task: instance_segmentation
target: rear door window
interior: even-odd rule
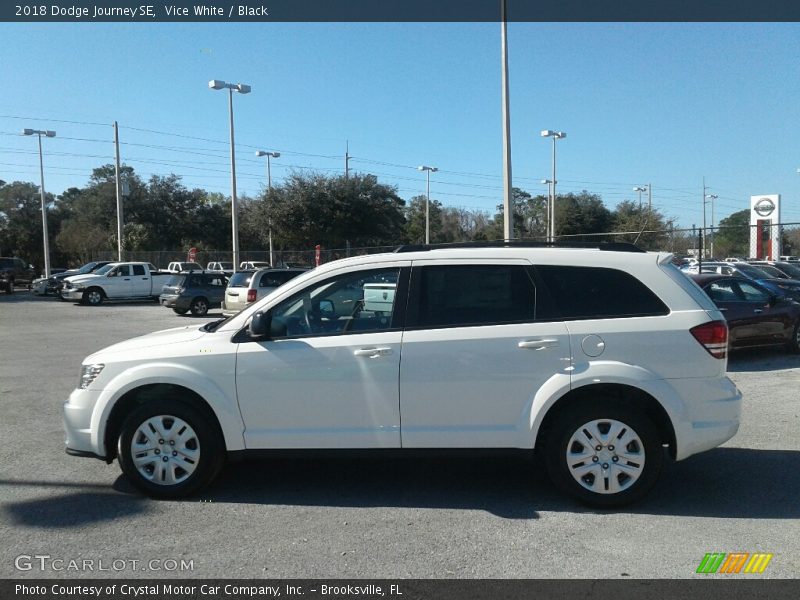
[[[415,267],[412,271],[412,301],[409,307],[409,327],[434,328],[489,325],[535,321],[536,299],[535,288],[524,266],[518,265],[448,265]]]
[[[651,290],[635,277],[623,271],[611,268],[541,265],[536,267],[536,271],[549,291],[555,306],[562,318],[567,320],[656,316],[669,314],[669,309]]]

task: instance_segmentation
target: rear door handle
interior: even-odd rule
[[[362,348],[358,349],[353,352],[354,356],[360,357],[377,358],[390,355],[394,352],[390,347],[372,347],[370,348]]]
[[[757,308],[752,311],[756,314],[760,314],[763,313],[763,309],[759,309]]]
[[[522,349],[542,349],[554,347],[558,347],[559,343],[557,339],[538,339],[534,340],[526,340],[518,342],[518,347]]]

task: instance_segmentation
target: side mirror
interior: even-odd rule
[[[249,327],[249,333],[252,338],[263,338],[268,336],[270,332],[272,316],[270,312],[265,313],[261,311],[257,311],[252,318]]]
[[[335,318],[336,316],[335,307],[333,301],[327,299],[319,301],[319,311],[321,316],[327,318]]]

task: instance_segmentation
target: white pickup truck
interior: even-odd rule
[[[153,298],[157,300],[162,288],[169,280],[172,274],[158,271],[156,267],[149,263],[141,262],[125,262],[121,263],[111,263],[102,267],[93,273],[65,278],[64,286],[61,291],[61,297],[66,300],[78,301],[84,304],[99,305],[106,300],[132,300]]]

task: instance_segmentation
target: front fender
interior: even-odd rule
[[[92,446],[101,451],[99,455],[106,456],[107,452],[104,446],[106,427],[113,408],[124,395],[135,389],[154,384],[170,384],[188,389],[203,398],[217,417],[223,434],[227,450],[231,451],[244,449],[244,426],[235,396],[235,379],[231,369],[228,393],[201,371],[191,366],[168,362],[161,362],[135,366],[123,371],[111,380],[100,394],[91,418]]]

